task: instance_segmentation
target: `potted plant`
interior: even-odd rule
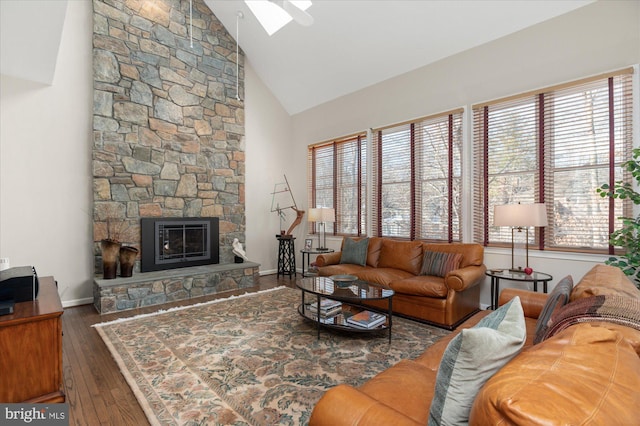
[[[622,221],[622,228],[614,232],[610,236],[610,244],[617,247],[621,247],[624,251],[623,255],[610,257],[605,263],[619,268],[634,281],[635,285],[640,289],[640,213],[635,218],[631,217],[622,217],[618,218]],[[617,199],[630,199],[636,206],[640,205],[640,192],[636,191],[632,183],[620,181],[616,181],[612,188],[609,184],[602,184],[596,191],[603,197],[609,197]],[[640,148],[635,148],[632,152],[632,159],[623,163],[622,167],[632,175],[638,185],[640,185]]]

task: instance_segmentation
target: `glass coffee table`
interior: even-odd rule
[[[298,308],[299,315],[317,324],[319,340],[321,327],[349,332],[360,333],[378,332],[382,330],[388,330],[388,338],[391,343],[392,315],[392,300],[394,293],[392,289],[384,285],[371,283],[357,279],[349,282],[334,282],[330,277],[307,277],[296,282],[296,286],[302,290],[302,302]],[[359,313],[352,321],[363,315],[361,311],[369,311],[372,317],[385,317],[376,319],[381,322],[370,327],[355,325],[348,319]],[[386,311],[364,305],[365,301],[386,299],[388,307]],[[325,314],[322,309],[323,305],[328,307],[331,311]],[[340,302],[340,307],[335,306],[331,301]],[[321,309],[314,308],[313,304]]]

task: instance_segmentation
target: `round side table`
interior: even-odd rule
[[[302,277],[314,276],[315,274],[309,273],[310,255],[313,254],[320,254],[331,253],[336,250],[330,249],[321,250],[317,249],[303,249],[299,251],[301,251],[302,255]],[[307,272],[305,272],[305,264],[306,268]],[[304,260],[306,255],[306,261]]]
[[[547,294],[547,288],[548,282],[554,278],[551,275],[540,272],[534,272],[530,275],[525,274],[524,272],[505,270],[498,270],[494,269],[492,270],[488,270],[484,273],[491,278],[491,297],[492,305],[489,309],[496,309],[498,305],[498,301],[500,288],[500,280],[516,281],[521,282],[532,282],[535,290],[537,293],[538,283],[543,283],[543,292]]]

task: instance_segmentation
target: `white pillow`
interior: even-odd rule
[[[428,425],[467,425],[471,408],[477,394],[487,380],[521,351],[526,339],[526,329],[523,311],[519,297],[516,297],[483,319],[475,327],[462,330],[448,345],[443,355],[437,375],[435,393],[430,409]]]

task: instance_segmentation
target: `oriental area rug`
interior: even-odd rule
[[[326,390],[344,382],[356,386],[403,359],[416,357],[448,331],[395,317],[391,345],[385,332],[348,334],[323,330],[318,340],[316,326],[299,315],[296,308],[301,299],[300,291],[285,287],[273,289],[96,325],[97,330],[112,354],[152,425],[307,425],[314,406]]]

